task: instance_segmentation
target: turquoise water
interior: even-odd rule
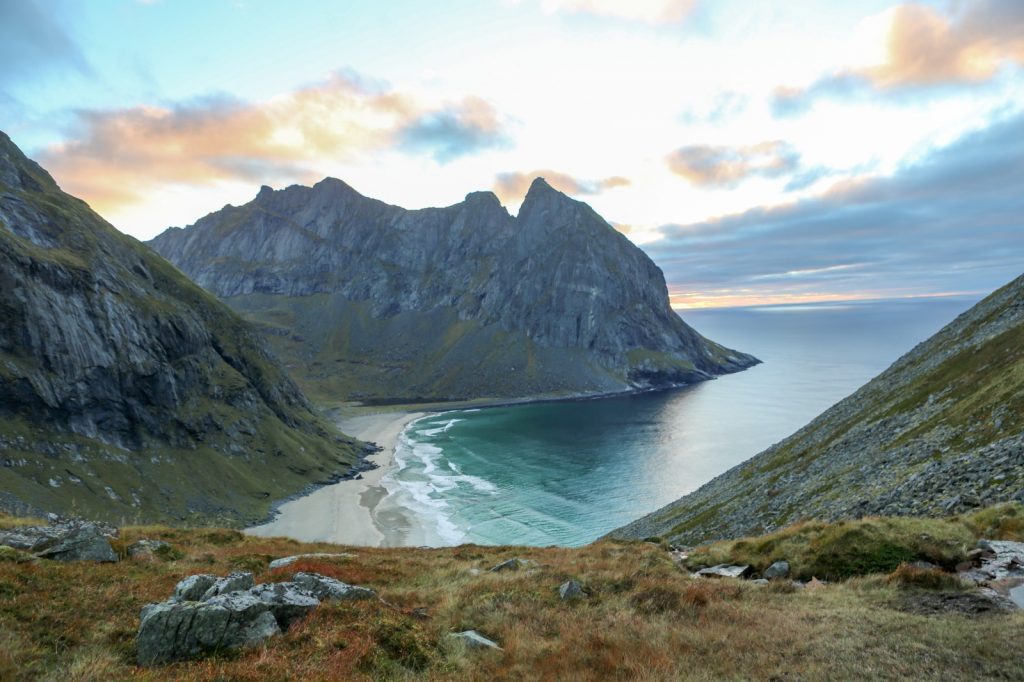
[[[427,529],[426,544],[442,545],[472,542],[483,544],[580,545],[666,504],[785,437],[861,385],[970,306],[974,300],[945,300],[687,312],[683,318],[707,337],[757,356],[765,363],[749,370],[678,390],[586,401],[553,403],[441,413],[416,421],[407,428],[396,449],[397,470],[384,479],[392,503],[409,509]]]

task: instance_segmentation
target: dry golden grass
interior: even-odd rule
[[[577,549],[463,547],[433,550],[349,548],[243,536],[232,531],[125,528],[121,545],[142,537],[166,539],[184,554],[178,561],[126,561],[113,565],[0,562],[0,679],[105,680],[241,680],[510,679],[517,680],[942,679],[1024,679],[1019,653],[1024,629],[1024,613],[983,617],[911,615],[890,606],[918,588],[898,579],[856,580],[817,590],[791,590],[781,584],[764,587],[741,582],[692,579],[673,564],[667,553],[653,544],[605,542]],[[313,571],[376,589],[385,601],[325,604],[282,636],[252,650],[222,653],[202,660],[148,669],[134,666],[134,638],[142,605],[167,598],[179,578],[198,572],[225,574],[240,567],[255,571],[258,581],[285,580],[298,570]],[[445,635],[472,628],[500,643],[504,651],[467,651]],[[273,572],[266,569],[269,559],[298,553],[352,551],[354,558],[303,561]],[[516,572],[471,574],[470,568],[486,569],[511,556],[533,559],[538,566]],[[571,603],[560,602],[556,588],[570,576],[580,581],[591,596]]]

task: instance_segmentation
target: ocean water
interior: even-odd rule
[[[384,478],[388,502],[415,515],[425,532],[424,543],[437,546],[464,543],[574,546],[586,543],[685,494],[797,430],[829,406],[842,399],[976,302],[968,299],[935,299],[895,302],[687,311],[683,318],[707,337],[760,358],[764,365],[678,390],[602,399],[444,412],[409,424],[396,447],[396,468]]]

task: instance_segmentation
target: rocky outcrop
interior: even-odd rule
[[[794,435],[722,475],[683,498],[610,534],[614,537],[638,539],[655,536],[683,545],[764,533],[804,518],[831,520],[869,515],[918,516],[953,514],[1004,501],[1024,501],[1024,277],[1020,277],[985,299],[907,354],[851,396],[838,403]]]
[[[171,598],[164,602],[145,606],[141,612],[139,629],[136,641],[138,663],[145,666],[190,659],[209,652],[255,646],[284,631],[324,602],[377,597],[371,589],[346,584],[319,574],[298,573],[291,582],[255,584],[251,573],[234,573],[222,578],[203,574],[186,577],[178,583]]]
[[[62,192],[53,179],[0,132],[0,509],[18,513],[73,509],[86,516],[172,521],[216,519],[223,522],[255,521],[265,516],[272,501],[348,470],[357,460],[361,448],[319,417],[249,325],[142,244],[112,228],[81,201]]]
[[[28,526],[0,532],[0,545],[11,547],[39,558],[63,561],[116,562],[118,558],[108,539],[117,536],[117,530],[95,523],[77,520],[58,521],[50,526]]]
[[[687,383],[748,367],[757,360],[708,341],[686,325],[670,306],[665,280],[657,265],[585,204],[570,199],[540,179],[534,181],[517,217],[510,216],[491,192],[477,192],[452,207],[407,210],[364,197],[340,180],[327,179],[310,188],[295,186],[277,192],[264,187],[254,201],[240,207],[228,206],[183,229],[171,228],[149,243],[202,286],[261,324],[274,346],[308,387],[332,397],[387,399],[506,397],[610,392]]]

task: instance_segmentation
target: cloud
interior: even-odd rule
[[[241,180],[255,183],[306,182],[322,177],[316,166],[386,149],[429,154],[443,161],[493,144],[504,136],[497,112],[476,97],[453,103],[429,104],[348,73],[337,73],[327,80],[256,104],[225,97],[209,97],[169,107],[143,106],[105,111],[81,110],[68,141],[45,150],[40,158],[66,190],[87,200],[102,212],[142,200],[156,186],[179,184],[199,186],[226,180]]]
[[[791,146],[779,139],[748,146],[727,146],[693,145],[680,148],[668,155],[666,161],[670,170],[696,186],[718,188],[732,188],[751,176],[776,177],[794,172],[799,166],[800,156]]]
[[[510,172],[497,174],[493,188],[495,194],[505,203],[513,203],[523,200],[533,180],[538,177],[544,178],[553,188],[570,195],[594,195],[613,188],[631,185],[631,181],[627,178],[616,176],[595,180],[582,180],[561,172],[549,170],[536,170],[528,172]]]
[[[438,111],[426,113],[403,128],[398,135],[402,148],[412,151],[429,153],[441,163],[488,148],[505,146],[508,142],[497,112],[491,105],[481,99],[469,97],[456,106],[450,106]]]
[[[87,75],[91,72],[88,62],[78,46],[61,23],[56,18],[54,8],[34,0],[1,0],[0,5],[0,63],[3,67],[0,71],[0,85],[35,77],[52,69],[69,68]]]
[[[542,6],[548,13],[585,14],[653,24],[668,24],[680,22],[689,15],[695,4],[694,0],[542,0]]]
[[[697,224],[662,226],[663,239],[644,246],[665,272],[677,305],[738,304],[767,300],[837,299],[929,295],[953,291],[988,291],[1024,272],[1024,192],[1024,113],[1015,115],[968,134],[945,148],[938,149],[890,177],[866,177],[837,183],[823,195],[782,206],[756,209]]]
[[[1018,0],[977,0],[967,3],[957,3],[953,7],[963,9],[948,16],[930,7],[914,3],[899,5],[890,11],[885,60],[879,64],[867,67],[845,69],[819,80],[805,88],[780,87],[774,93],[773,107],[777,116],[799,113],[820,97],[839,97],[874,92],[892,93],[897,91],[983,83],[993,78],[1004,65],[1024,65],[1024,4]]]

